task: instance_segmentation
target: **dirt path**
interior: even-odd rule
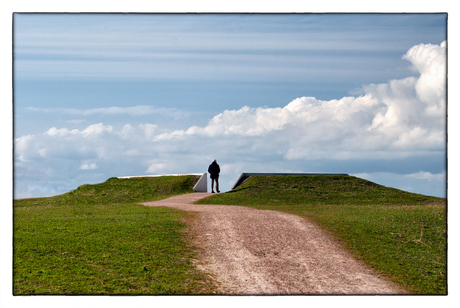
[[[162,206],[200,213],[200,219],[192,227],[196,235],[194,244],[203,249],[201,269],[214,274],[224,294],[400,294],[404,292],[395,285],[382,279],[371,270],[355,260],[335,244],[317,227],[299,216],[275,211],[261,210],[240,206],[216,205],[197,205],[192,203],[211,194],[207,193],[194,193],[174,197],[159,201],[142,203],[147,206]]]

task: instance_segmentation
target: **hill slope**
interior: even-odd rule
[[[49,200],[53,205],[84,204],[98,204],[121,203],[142,202],[162,199],[179,194],[189,193],[193,192],[193,188],[200,176],[192,175],[185,175],[183,176],[140,177],[138,178],[120,179],[115,177],[108,179],[106,182],[97,184],[85,184],[70,192],[49,198],[15,200],[14,206],[25,206],[35,204],[46,205]]]
[[[351,176],[331,175],[299,176],[289,176],[251,176],[236,189],[228,193],[216,195],[198,202],[204,204],[228,204],[249,206],[262,209],[284,211],[302,216],[316,223],[327,230],[335,239],[359,258],[384,275],[399,283],[409,291],[420,294],[447,294],[446,247],[447,228],[446,209],[446,199],[411,193],[383,186]]]
[[[411,193],[393,188],[389,188],[366,180],[351,176],[341,175],[278,175],[264,176],[260,175],[250,177],[234,190],[222,195],[217,195],[209,199],[205,202],[213,202],[213,200],[228,201],[230,205],[244,199],[246,203],[257,204],[261,205],[266,203],[299,204],[335,204],[340,205],[351,204],[355,205],[388,204],[402,204],[419,205],[442,201],[445,199],[440,198]]]

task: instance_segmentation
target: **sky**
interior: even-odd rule
[[[122,176],[193,173],[205,172],[215,158],[221,167],[221,191],[229,191],[241,172],[306,172],[347,173],[387,186],[422,194],[446,198],[446,13],[433,14],[13,14],[14,64],[14,198],[51,196],[68,192],[83,184],[101,183],[111,177]]]

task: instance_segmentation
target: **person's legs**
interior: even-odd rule
[[[219,193],[220,193],[219,189],[219,185],[218,178],[215,179],[216,183],[216,192]]]
[[[213,178],[211,178],[211,193],[214,193],[214,183],[215,179]]]

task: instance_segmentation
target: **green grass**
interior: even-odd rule
[[[447,234],[446,199],[411,193],[382,186],[356,177],[335,175],[299,176],[252,176],[234,191],[209,197],[198,202],[204,204],[226,204],[241,205],[264,209],[284,211],[302,216],[324,228],[337,242],[380,273],[399,284],[408,291],[417,294],[447,294],[446,241]]]
[[[194,192],[191,190],[199,178],[199,176],[188,175],[184,176],[145,177],[125,179],[111,178],[103,183],[91,185],[87,184],[79,187],[75,190],[68,193],[50,198],[43,198],[15,200],[14,206],[16,207],[37,205],[42,206],[50,205],[54,206],[71,205],[75,204],[78,205],[110,204],[115,203],[131,203],[153,201],[163,199],[175,195]]]
[[[83,185],[74,191],[55,197],[14,201],[14,217],[13,294],[18,295],[59,294],[65,295],[116,294],[128,295],[149,294],[212,294],[215,288],[209,277],[198,271],[193,267],[194,249],[188,243],[184,220],[193,219],[192,214],[167,208],[151,208],[136,204],[133,202],[152,201],[178,194],[192,192],[192,188],[198,178],[194,176],[124,179],[111,178],[104,183],[93,185]]]

